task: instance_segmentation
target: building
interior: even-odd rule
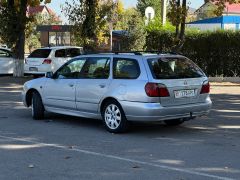
[[[197,20],[196,19],[196,14],[195,13],[196,9],[189,7],[186,21],[189,22]]]
[[[211,2],[204,3],[200,8],[195,11],[197,21],[188,22],[185,27],[198,29],[202,31],[206,31],[207,30],[212,31],[220,29],[221,30],[240,30],[239,23],[240,25],[240,4],[232,4],[226,3],[225,6],[226,6],[223,12],[222,16],[218,17],[214,13],[217,8],[216,1],[215,2],[209,1]]]
[[[27,10],[27,14],[28,16],[41,15],[41,17],[46,18],[53,17],[53,19],[57,22],[61,23],[62,21],[60,17],[58,16],[57,15],[53,10],[45,5],[41,5],[39,6],[33,7],[29,6]]]
[[[217,4],[216,6],[217,1],[214,2],[210,1],[206,3],[205,3],[199,8],[195,11],[195,13],[198,21],[199,20],[200,20],[208,18],[216,17],[215,13],[214,12],[217,8]],[[226,6],[224,10],[222,15],[225,16],[240,16],[240,5],[239,3],[235,4],[231,4],[227,2],[225,5]]]
[[[38,25],[36,31],[40,32],[40,42],[42,47],[51,46],[68,46],[72,44],[71,41],[71,34],[72,36],[71,30],[72,26],[68,25],[40,25],[39,27]]]
[[[224,16],[217,17],[200,20],[188,23],[186,25],[187,28],[193,28],[198,29],[202,31],[206,31],[223,30],[240,30],[240,16],[228,16],[224,15]]]

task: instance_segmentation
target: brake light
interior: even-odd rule
[[[51,64],[52,60],[50,59],[45,59],[42,64]]]
[[[169,97],[170,95],[166,86],[162,84],[152,83],[147,83],[145,87],[146,94],[150,97]]]
[[[200,94],[205,94],[210,93],[210,85],[208,81],[207,83],[203,84],[202,87]]]

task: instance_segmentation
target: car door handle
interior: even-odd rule
[[[69,87],[74,87],[74,84],[69,84]]]
[[[99,84],[100,88],[105,88],[107,86],[104,84],[100,84],[100,86]]]

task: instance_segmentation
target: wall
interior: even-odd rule
[[[202,31],[212,30],[213,31],[219,29],[221,29],[221,24],[219,23],[213,24],[208,23],[204,24],[187,24],[186,27],[189,28],[194,28],[198,29]]]
[[[224,24],[223,27],[224,25],[224,30],[235,30],[238,28],[236,27],[237,25],[239,30],[239,23],[238,25],[234,24]]]

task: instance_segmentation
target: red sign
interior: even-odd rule
[[[62,27],[58,25],[54,25],[50,28],[55,31],[59,31],[62,30]]]

